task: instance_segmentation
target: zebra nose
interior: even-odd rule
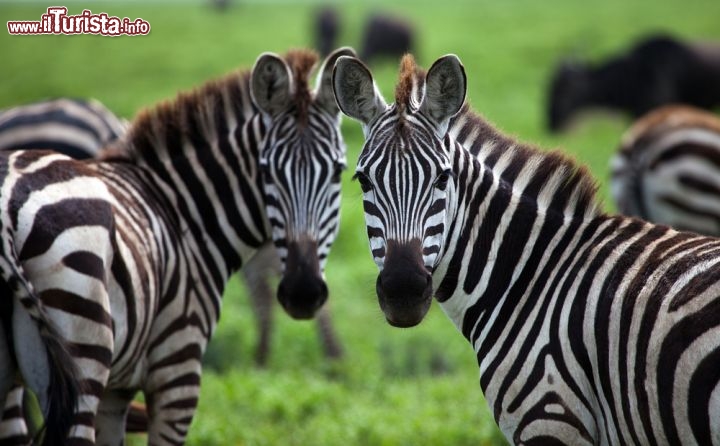
[[[321,275],[316,242],[307,237],[289,242],[284,274],[278,286],[278,299],[288,314],[295,319],[311,319],[327,300],[328,292],[327,286]]]
[[[328,294],[328,289],[326,284],[322,278],[305,275],[284,276],[278,286],[278,299],[285,310],[290,316],[296,319],[311,319],[327,300]]]
[[[430,307],[432,294],[432,275],[425,267],[422,261],[422,251],[420,241],[401,244],[389,242],[383,269],[377,278],[376,287],[380,306],[390,324],[399,327],[408,327],[416,325],[421,322]]]

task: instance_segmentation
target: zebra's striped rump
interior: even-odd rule
[[[657,223],[669,225],[677,229],[715,236],[720,236],[720,117],[706,111],[686,106],[667,106],[655,110],[642,117],[625,133],[620,148],[611,161],[611,191],[619,212],[629,216],[635,216]]]
[[[631,218],[603,214],[595,197],[595,185],[587,171],[557,153],[541,151],[503,135],[462,103],[466,81],[458,58],[445,56],[428,71],[418,108],[385,104],[374,87],[369,71],[358,60],[341,58],[336,65],[334,85],[341,110],[362,121],[367,139],[356,169],[363,191],[367,231],[374,259],[381,271],[419,262],[422,254],[425,267],[431,270],[435,295],[445,312],[474,348],[480,371],[480,384],[497,422],[509,441],[515,444],[619,445],[720,444],[720,239],[699,236]],[[419,291],[395,291],[399,298],[385,314],[412,314],[402,304],[411,305],[415,320],[421,317]],[[393,257],[390,239],[405,244],[401,260]],[[405,290],[413,290],[412,280],[407,280]]]

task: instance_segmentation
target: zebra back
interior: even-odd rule
[[[120,138],[125,132],[127,125],[126,121],[116,116],[101,103],[93,99],[86,100],[78,99],[60,98],[14,107],[0,111],[0,150],[23,149],[55,150],[77,159],[85,159],[97,156],[101,149]]]
[[[619,212],[676,228],[714,236],[720,236],[720,118],[708,112],[685,106],[669,106],[657,109],[637,121],[625,134],[618,150],[611,161],[611,191]]]

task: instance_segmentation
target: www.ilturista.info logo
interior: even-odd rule
[[[67,7],[47,7],[47,13],[42,15],[40,21],[8,21],[7,26],[9,34],[22,35],[65,34],[97,34],[105,36],[136,35],[147,35],[150,31],[150,23],[140,18],[134,20],[109,16],[105,13],[94,14],[89,10],[85,10],[79,15],[67,16]]]

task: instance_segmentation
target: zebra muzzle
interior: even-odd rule
[[[376,285],[376,289],[380,306],[389,324],[396,327],[411,327],[420,323],[430,308],[432,295],[432,278],[431,274],[424,265],[422,255],[422,246],[419,240],[412,240],[407,243],[399,243],[392,240],[388,240],[383,270],[379,273]]]
[[[288,253],[284,272],[277,291],[278,299],[285,310],[290,316],[296,319],[311,319],[327,300],[328,294],[328,288],[321,274],[316,242],[309,239],[303,239],[298,241],[292,241],[288,243]]]

